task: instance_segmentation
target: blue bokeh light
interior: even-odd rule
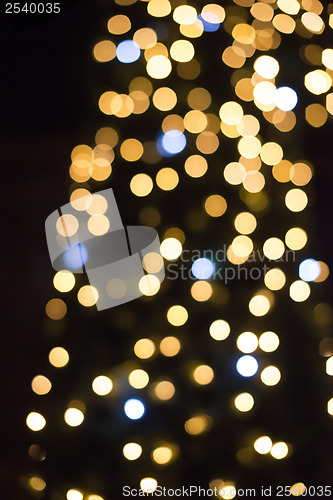
[[[290,111],[295,108],[296,105],[298,101],[298,97],[296,92],[291,88],[286,86],[285,86],[277,88],[275,94],[275,103],[276,107],[285,112]]]
[[[116,50],[116,56],[119,61],[123,63],[130,63],[134,62],[139,59],[141,52],[139,45],[134,41],[132,40],[126,40],[119,43]]]
[[[124,405],[124,411],[127,417],[132,420],[136,420],[141,418],[144,415],[145,411],[145,407],[141,400],[134,398],[127,400]]]
[[[321,271],[321,267],[320,264],[314,259],[310,258],[305,260],[299,265],[299,276],[302,280],[307,282],[314,281],[320,275]]]
[[[157,144],[157,147],[160,153],[164,156],[169,156],[180,153],[184,149],[186,145],[186,137],[181,131],[177,130],[170,130],[165,133],[160,139]]]
[[[73,269],[77,269],[83,267],[86,262],[88,258],[88,253],[86,247],[80,243],[73,246],[66,250],[63,257],[66,267]]]
[[[192,265],[192,273],[197,279],[204,280],[210,278],[214,272],[215,268],[215,267],[212,261],[206,258],[200,258],[196,260],[195,260]]]
[[[201,22],[203,26],[203,30],[206,32],[214,32],[218,30],[220,26],[220,23],[218,22],[210,22],[206,20],[202,17],[202,15],[201,13],[198,17],[198,18]],[[217,16],[216,17],[217,19]]]
[[[239,374],[244,377],[249,377],[254,376],[258,369],[258,364],[257,359],[250,355],[245,355],[241,357],[240,357],[237,362],[236,364],[236,368]]]

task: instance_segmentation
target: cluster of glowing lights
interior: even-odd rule
[[[183,152],[188,145],[190,134],[198,134],[194,142],[199,153],[184,158],[184,168],[187,175],[194,179],[204,176],[208,170],[206,155],[216,153],[220,143],[218,134],[237,139],[240,158],[224,167],[223,176],[228,184],[241,187],[250,195],[260,195],[252,205],[248,201],[248,209],[259,212],[265,208],[265,176],[260,170],[262,163],[271,167],[274,179],[281,183],[292,182],[296,187],[286,192],[285,205],[292,212],[302,212],[308,204],[307,193],[299,188],[311,181],[312,173],[310,166],[300,162],[293,164],[284,159],[283,148],[276,142],[262,143],[259,119],[252,115],[246,115],[240,102],[228,101],[221,105],[218,116],[208,112],[212,99],[208,90],[198,87],[188,92],[187,103],[191,109],[184,116],[167,114],[161,125],[163,133],[156,142],[144,143],[136,138],[123,139],[119,147],[121,158],[130,164],[141,160],[150,165]],[[171,14],[183,38],[174,41],[169,48],[157,40],[157,34],[153,28],[141,28],[130,38],[116,43],[107,39],[97,43],[92,51],[97,62],[108,62],[115,59],[124,64],[134,63],[144,55],[147,76],[155,80],[164,80],[174,71],[185,80],[193,80],[200,72],[200,65],[195,58],[195,46],[189,39],[200,37],[205,32],[217,31],[227,15],[225,9],[216,3],[203,6],[201,13],[189,5],[181,5],[173,9],[169,0],[150,0],[147,4],[147,13],[158,20]],[[255,21],[250,25],[240,19],[230,31],[234,41],[222,54],[223,64],[236,69],[242,68],[256,50],[265,51],[278,47],[281,39],[279,33],[290,34],[300,29],[293,18],[301,8],[297,0],[277,0],[277,12],[269,3],[240,1],[236,4],[248,7]],[[264,118],[282,132],[289,132],[297,121],[292,110],[298,105],[298,96],[294,89],[286,85],[278,86],[274,79],[279,78],[280,65],[276,58],[262,54],[254,60],[253,74],[242,70],[231,78],[236,96],[244,102],[253,102]],[[137,77],[132,80],[128,95],[107,91],[100,97],[99,106],[102,113],[122,118],[147,111],[151,101],[155,108],[165,114],[177,106],[179,98],[176,91],[167,86],[154,89],[149,78]],[[119,134],[113,129],[106,127],[96,134],[96,148],[82,145],[72,152],[71,178],[78,183],[85,183],[90,179],[104,181],[110,176]],[[260,335],[245,331],[236,338],[237,347],[243,354],[236,363],[236,370],[243,377],[253,377],[259,369],[258,360],[251,355],[258,347],[269,354],[279,347],[279,336],[267,330]],[[257,229],[257,217],[250,212],[240,212],[234,219],[234,226],[239,235],[234,238],[228,250],[228,259],[235,264],[244,262],[253,250],[253,242],[249,235]],[[302,302],[309,297],[311,290],[308,282],[321,281],[320,276],[328,273],[326,264],[313,259],[304,259],[299,266],[299,279],[290,285],[289,294],[293,301]],[[305,229],[294,227],[286,232],[284,240],[272,236],[263,243],[263,251],[266,259],[277,260],[283,256],[285,249],[300,250],[305,247],[308,238]],[[325,67],[308,72],[304,79],[305,88],[313,95],[324,95],[332,87],[333,49],[323,49],[320,63]],[[213,294],[212,285],[206,281],[213,275],[215,267],[211,259],[201,258],[193,262],[192,273],[198,280],[191,287],[191,296],[198,302],[208,300]],[[326,96],[326,108],[318,103],[306,106],[305,120],[313,127],[320,127],[327,121],[328,113],[333,114],[333,93]],[[269,436],[261,436],[254,443],[255,452],[264,455],[270,453],[272,457],[279,460],[289,456],[289,446],[283,442],[273,443]],[[134,175],[130,182],[130,190],[137,198],[150,196],[154,186],[153,175],[142,172]],[[179,175],[173,167],[162,167],[155,175],[156,186],[163,191],[172,191],[179,183]],[[325,26],[314,5],[300,16],[301,28],[312,34],[320,34]],[[204,199],[204,212],[212,218],[220,217],[227,211],[227,201],[219,194],[213,194]],[[181,255],[184,242],[171,234],[161,242],[162,257],[173,262]],[[108,231],[110,222],[102,212],[84,207],[90,215],[88,228],[92,235],[102,235]],[[63,262],[71,269],[79,268],[87,261],[88,255],[84,245],[79,244],[66,251]],[[210,416],[198,413],[185,422],[185,432],[194,436],[205,432],[211,425]],[[266,315],[272,306],[271,297],[263,292],[252,297],[249,303],[250,314],[259,317]],[[126,15],[115,15],[108,21],[108,31],[116,36],[128,33],[133,26]],[[286,277],[281,269],[273,268],[266,273],[264,279],[265,287],[274,292],[285,286]],[[75,277],[69,270],[57,272],[53,281],[55,289],[63,294],[75,287]],[[141,360],[149,359],[157,352],[154,340],[143,338],[134,343],[134,354]],[[158,400],[167,401],[175,395],[175,387],[170,380],[161,380],[152,385],[153,394]],[[188,310],[180,305],[174,305],[166,312],[167,321],[173,326],[182,326],[188,321]],[[124,413],[131,420],[141,419],[145,412],[145,405],[140,399],[131,398],[124,403]],[[76,217],[66,214],[57,223],[58,233],[65,237],[75,235],[79,229]],[[175,356],[181,351],[181,341],[169,335],[160,341],[159,350],[166,358]],[[230,333],[230,324],[219,318],[210,325],[209,334],[214,341],[226,340]],[[53,320],[62,320],[68,308],[63,300],[56,298],[46,304],[46,315]],[[214,378],[214,371],[209,365],[199,365],[192,372],[193,380],[199,385],[208,385]],[[77,293],[79,303],[85,307],[96,305],[99,291],[90,286],[82,286]],[[149,375],[144,369],[133,369],[128,376],[128,384],[135,389],[142,389],[149,384]],[[113,389],[112,379],[101,374],[92,381],[92,390],[99,396],[107,396]],[[280,382],[281,372],[276,366],[268,365],[260,371],[262,384],[273,386]],[[56,368],[65,367],[70,360],[65,348],[56,347],[49,352],[49,362]],[[37,395],[46,395],[53,388],[50,379],[38,374],[30,384]],[[254,406],[254,397],[245,391],[234,398],[234,406],[240,412],[249,412]],[[172,447],[165,445],[154,449],[151,455],[156,464],[168,464],[173,456]],[[64,416],[66,423],[74,428],[84,421],[84,411],[70,406]],[[150,281],[155,277],[147,274],[138,286],[144,295],[154,295],[161,284]],[[124,445],[123,454],[127,460],[137,460],[143,452],[140,444],[131,442]],[[27,418],[27,426],[34,431],[42,430],[47,420],[40,414],[32,411]],[[80,207],[80,198],[90,193],[83,184],[72,192],[71,203]],[[143,491],[154,491],[159,483],[153,477],[144,477],[139,484]],[[79,490],[70,489],[65,497],[69,500],[83,500],[84,494]],[[223,498],[233,498],[233,487],[223,483]],[[333,364],[331,356],[326,363],[326,373],[333,376]],[[333,416],[333,397],[327,404],[327,412]],[[303,482],[291,486],[291,494],[302,487]],[[37,481],[35,490],[42,491],[46,485]],[[97,495],[89,495],[88,500],[104,500]],[[149,265],[147,261],[144,268],[149,272]]]

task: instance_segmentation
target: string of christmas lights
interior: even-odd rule
[[[230,465],[221,470],[219,459],[202,481],[206,488],[216,489],[216,498],[233,498],[242,483],[242,471],[255,463],[266,469],[290,457],[298,449],[285,425],[270,430],[266,406],[276,407],[280,384],[288,385],[288,363],[277,356],[278,349],[289,350],[292,327],[282,319],[286,310],[310,307],[312,289],[329,277],[328,265],[307,252],[311,228],[306,218],[315,197],[309,184],[315,172],[311,163],[303,158],[302,145],[294,142],[306,125],[319,129],[333,113],[333,50],[314,43],[333,27],[333,15],[317,0],[235,0],[227,5],[186,3],[176,0],[115,0],[116,12],[107,22],[108,37],[96,43],[92,51],[97,64],[105,64],[111,82],[99,96],[98,107],[105,125],[96,132],[94,144],[79,144],[71,151],[70,200],[76,210],[88,212],[88,229],[94,237],[105,234],[112,223],[105,215],[108,202],[96,192],[102,186],[111,186],[129,201],[129,213],[136,214],[140,223],[157,228],[162,237],[161,252],[166,264],[166,281],[141,289],[145,297],[116,311],[95,312],[98,290],[65,268],[54,275],[53,284],[58,295],[45,304],[49,330],[64,335],[63,342],[54,344],[48,355],[49,365],[32,379],[31,387],[37,397],[25,423],[37,436],[28,451],[38,466],[25,482],[32,495],[71,500],[107,500],[112,490],[92,441],[112,446],[117,441],[118,479],[147,493],[162,485],[175,487],[186,482],[182,462],[192,458],[193,465],[206,448],[226,455]],[[54,450],[63,439],[71,448],[67,462],[73,465],[76,455],[92,453],[95,463],[79,471],[62,471],[56,481],[48,476],[60,453]],[[57,229],[74,235],[78,227],[76,217],[63,215]],[[320,351],[327,358],[326,373],[333,376],[333,358],[329,340],[322,341]],[[306,492],[305,478],[294,478],[290,492],[295,497]],[[64,408],[56,408],[51,394],[64,390]],[[151,275],[162,264],[155,259],[144,264]],[[110,285],[110,294],[122,294],[120,282]],[[325,314],[325,304],[315,306],[317,318]],[[82,444],[84,428],[89,435],[86,452]],[[327,403],[327,413],[333,416],[333,397]],[[94,330],[104,330],[106,334],[94,337]]]

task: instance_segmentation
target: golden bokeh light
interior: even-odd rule
[[[303,186],[307,184],[311,180],[312,176],[312,171],[308,164],[299,162],[301,163],[296,163],[291,167],[290,172],[290,179],[292,183],[298,186]]]
[[[279,70],[279,65],[278,61],[274,58],[273,57],[264,55],[257,58],[254,64],[254,69],[258,74],[264,78],[268,79],[272,79],[278,74]]]
[[[206,115],[202,112],[198,110],[191,110],[185,115],[184,120],[184,125],[186,129],[187,130],[192,133],[199,133],[203,131],[207,126],[207,120]]]
[[[194,370],[193,375],[193,377],[195,381],[196,382],[200,385],[207,385],[213,380],[214,376],[214,372],[212,368],[210,366],[206,365],[200,365]]]
[[[92,388],[95,393],[100,396],[104,396],[109,394],[112,390],[113,386],[113,382],[112,381],[109,377],[102,375],[100,375],[95,378],[92,383]]]
[[[208,165],[207,161],[203,156],[197,155],[190,155],[185,162],[184,167],[186,172],[190,177],[197,178],[201,177],[206,173],[208,169]]]
[[[157,36],[155,31],[151,28],[141,28],[135,32],[133,37],[133,41],[137,43],[139,47],[143,50],[151,48],[155,46],[157,42]]]
[[[162,465],[166,464],[170,462],[173,456],[172,449],[168,446],[161,446],[159,447],[154,449],[152,453],[152,457],[154,461],[158,464]]]
[[[231,245],[232,251],[235,256],[242,258],[247,258],[253,250],[253,244],[252,239],[245,235],[239,235],[234,238]]]
[[[154,388],[154,392],[156,397],[161,400],[164,401],[170,400],[174,395],[175,393],[175,388],[172,382],[165,380],[164,380],[157,383]]]
[[[205,202],[205,209],[208,215],[212,217],[218,217],[222,216],[225,212],[227,208],[227,203],[225,199],[221,196],[216,194],[208,197]]]
[[[141,369],[136,369],[132,371],[131,372],[128,377],[129,384],[136,389],[141,389],[147,386],[147,385],[149,381],[149,377],[147,372]]]
[[[119,35],[123,34],[127,32],[131,29],[131,22],[129,18],[125,15],[116,15],[109,19],[107,26],[108,30],[111,34]]]
[[[142,452],[142,448],[140,444],[133,442],[131,442],[124,445],[123,450],[123,454],[126,459],[132,461],[132,460],[136,460],[141,456]]]
[[[301,17],[301,21],[308,31],[312,33],[318,34],[322,33],[325,27],[324,21],[322,20],[320,16],[313,12],[305,12],[307,13],[303,13]]]
[[[79,490],[75,489],[71,489],[67,491],[66,495],[66,499],[69,500],[83,500],[83,493]]]
[[[187,101],[189,106],[193,109],[199,110],[202,111],[206,110],[210,105],[212,101],[211,95],[210,95],[209,91],[204,88],[198,87],[196,87],[190,91],[187,97]]]
[[[310,296],[311,290],[311,289],[308,283],[301,280],[295,280],[291,285],[289,289],[289,294],[292,299],[296,302],[302,302],[306,300]]]
[[[279,182],[281,183],[285,183],[290,181],[290,172],[292,165],[293,164],[289,161],[287,160],[283,160],[277,164],[274,165],[272,169],[272,174],[275,179]]]
[[[267,454],[269,453],[271,449],[273,444],[271,438],[268,436],[262,436],[258,438],[257,438],[255,442],[254,443],[254,448],[257,453],[262,454]]]
[[[215,340],[219,341],[224,340],[229,336],[230,332],[230,326],[228,322],[224,320],[220,319],[219,319],[212,322],[209,328],[209,333],[211,337]]]
[[[194,56],[195,52],[193,44],[190,41],[186,40],[177,40],[171,45],[170,50],[170,55],[172,59],[178,62],[187,62],[191,61]]]
[[[155,491],[158,485],[158,484],[157,480],[151,477],[144,477],[140,482],[140,487],[143,492],[147,493],[151,493]],[[156,0],[152,0],[150,1],[154,1]]]
[[[196,142],[196,146],[199,151],[204,154],[212,154],[218,149],[219,145],[219,140],[216,134],[212,132],[208,131],[202,131],[197,137]]]
[[[152,78],[159,79],[163,79],[167,77],[171,73],[172,67],[170,60],[164,55],[157,55],[152,57],[148,60],[146,68],[148,73]],[[153,1],[151,0],[148,5]]]
[[[112,60],[116,57],[116,46],[112,41],[108,40],[103,40],[95,45],[93,52],[94,58],[99,62],[108,62]]]
[[[100,214],[96,215],[92,215],[89,219],[87,225],[89,232],[95,236],[99,236],[103,235],[107,233],[110,227],[110,222],[107,216]]]
[[[77,296],[79,303],[85,307],[90,307],[94,305],[95,305],[98,300],[99,296],[99,294],[96,288],[90,285],[85,285],[79,289]]]
[[[64,415],[64,419],[67,424],[68,425],[72,427],[76,427],[80,425],[84,420],[84,415],[82,411],[77,408],[69,407],[66,411]]]
[[[244,332],[238,336],[236,343],[238,349],[242,352],[248,354],[253,352],[257,349],[258,345],[258,339],[256,335],[254,333],[250,332]]]
[[[171,10],[171,5],[169,1],[167,0],[150,0],[147,5],[147,10],[150,15],[157,18],[164,17],[170,14]]]
[[[253,408],[254,404],[254,399],[252,395],[248,393],[244,392],[246,393],[242,393],[235,397],[234,401],[234,405],[238,411],[243,412],[247,412],[251,410]]]
[[[273,260],[277,260],[281,258],[285,251],[285,247],[283,241],[278,238],[274,237],[271,237],[264,242],[263,249],[264,254],[268,259]]]
[[[236,230],[240,233],[246,235],[250,234],[256,229],[257,225],[257,221],[254,215],[248,212],[242,212],[237,215],[234,221],[234,225]]]
[[[180,241],[176,238],[172,237],[170,237],[163,240],[160,247],[161,254],[165,259],[170,260],[174,260],[178,258],[181,254],[182,252],[182,245]]]
[[[272,6],[268,4],[261,2],[257,2],[252,5],[252,6],[250,10],[252,16],[260,21],[267,22],[271,21],[272,18],[274,14],[274,11]]]
[[[282,270],[277,268],[273,268],[275,269],[271,269],[265,274],[264,281],[264,282],[267,288],[274,291],[279,290],[285,285],[286,281],[286,277]]]
[[[204,280],[201,280],[194,283],[191,288],[191,295],[195,300],[199,302],[203,302],[209,300],[213,294],[213,290],[212,285],[208,282]]]
[[[296,23],[294,19],[290,16],[286,14],[278,14],[276,15],[275,15],[272,21],[273,25],[276,29],[282,33],[289,34],[293,33],[296,27]]]
[[[240,163],[238,162],[232,162],[228,164],[227,164],[223,172],[224,177],[227,182],[232,185],[237,185],[241,184],[244,180],[246,176],[246,170],[244,166]]]
[[[305,116],[306,120],[311,126],[315,128],[319,128],[325,124],[328,118],[328,114],[326,109],[325,108],[325,107],[320,104],[316,103],[315,103],[306,107],[305,112]]]
[[[284,442],[276,442],[272,447],[270,451],[270,453],[274,458],[279,460],[284,458],[288,455],[289,451],[288,445]]]
[[[167,357],[171,357],[176,356],[179,352],[181,348],[181,344],[177,337],[172,336],[168,336],[163,339],[160,343],[159,347],[162,354]]]
[[[224,103],[221,107],[219,111],[219,115],[222,121],[228,125],[237,125],[242,119],[244,114],[243,109],[239,103],[233,101],[229,101],[229,102]]]
[[[270,143],[265,143],[262,147],[260,153],[261,160],[268,165],[272,166],[277,164],[280,163],[283,157],[283,151],[282,147],[278,144],[274,142],[268,142]]]
[[[117,145],[118,141],[118,135],[117,133],[113,128],[109,127],[104,127],[100,129],[97,132],[95,136],[95,140],[96,144],[106,144],[113,148]]]
[[[273,332],[265,332],[260,335],[259,340],[259,346],[262,351],[267,352],[272,352],[276,350],[279,346],[280,342],[279,337]]]
[[[330,75],[323,70],[317,69],[306,74],[304,80],[304,84],[307,89],[313,94],[318,95],[322,94],[328,91],[332,85],[332,79]]]
[[[307,239],[307,234],[303,229],[298,227],[295,227],[288,230],[285,236],[285,242],[287,246],[291,249],[296,251],[301,249],[306,245],[308,238]]]
[[[142,143],[138,140],[134,138],[129,138],[131,139],[127,139],[121,144],[120,151],[121,155],[126,161],[130,162],[134,162],[139,160],[143,154],[144,150]]]
[[[160,287],[160,281],[158,277],[154,275],[148,274],[142,277],[139,282],[138,287],[141,293],[146,296],[152,296],[156,294],[159,291]]]
[[[65,349],[61,347],[54,347],[49,353],[49,361],[54,367],[61,368],[67,365],[69,361],[69,355],[66,349]]]
[[[46,421],[44,417],[39,413],[35,412],[30,412],[32,413],[29,413],[26,419],[26,424],[29,429],[35,432],[37,432],[41,430],[45,427],[46,423]]]
[[[176,23],[184,25],[190,25],[194,23],[197,19],[197,12],[195,8],[187,5],[181,5],[176,7],[173,13],[173,18]]]
[[[160,271],[163,267],[163,259],[159,253],[152,252],[148,252],[144,257],[142,263],[145,270],[149,273],[156,273]]]
[[[139,197],[143,197],[146,196],[152,191],[153,187],[153,182],[150,176],[144,173],[141,173],[137,174],[131,179],[130,184],[130,188],[133,194]]]
[[[165,191],[170,191],[174,189],[178,185],[179,181],[179,177],[177,171],[169,167],[165,167],[160,170],[159,171],[156,176],[156,183],[159,188]]]
[[[210,417],[204,414],[200,414],[192,417],[186,421],[184,425],[185,429],[186,432],[191,435],[198,435],[206,431],[210,426],[211,421]]]
[[[244,115],[241,121],[236,125],[237,129],[237,130],[242,137],[252,137],[256,136],[259,132],[260,128],[260,124],[258,119],[255,116],[251,115]]]
[[[308,198],[306,194],[303,190],[296,188],[288,191],[285,197],[285,202],[286,206],[290,211],[295,212],[301,212],[307,206],[308,202]]]
[[[260,140],[256,137],[244,137],[239,141],[238,146],[238,150],[241,155],[245,158],[250,159],[252,159],[258,156],[261,150],[261,144]]]
[[[68,292],[74,288],[75,282],[75,278],[74,274],[69,271],[65,270],[63,271],[59,271],[54,275],[53,282],[54,288],[60,292],[64,293]]]
[[[153,100],[154,106],[158,109],[162,111],[168,111],[172,109],[176,105],[177,101],[177,95],[171,88],[167,87],[160,87],[154,92],[153,96]]]
[[[290,488],[290,492],[292,496],[301,496],[306,493],[306,487],[304,483],[300,482],[293,484]]]
[[[281,374],[280,371],[277,367],[273,366],[267,366],[267,367],[263,369],[260,375],[261,380],[264,384],[268,386],[272,386],[277,385],[281,378]]]
[[[138,340],[135,344],[134,348],[134,352],[137,357],[141,359],[147,359],[151,357],[152,357],[155,352],[155,344],[152,340],[147,338],[145,338]]]
[[[30,488],[31,488],[36,491],[40,492],[44,490],[46,487],[46,482],[42,479],[39,477],[33,476],[35,477],[31,477],[28,482]]]
[[[56,298],[54,299],[50,299],[47,303],[45,309],[45,311],[47,315],[50,319],[56,320],[60,320],[64,318],[67,312],[67,307],[64,301],[60,299]]]
[[[249,305],[249,309],[251,313],[255,316],[259,316],[258,317],[266,315],[269,311],[271,306],[269,300],[266,296],[262,295],[256,295],[250,300]]]
[[[257,193],[261,191],[265,185],[265,179],[264,175],[260,172],[256,171],[251,171],[247,172],[243,181],[243,187],[250,193]]]
[[[36,394],[41,395],[45,395],[49,393],[52,387],[50,380],[46,377],[42,375],[38,375],[33,378],[31,385],[32,389]]]

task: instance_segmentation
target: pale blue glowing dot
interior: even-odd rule
[[[218,30],[220,26],[220,24],[217,20],[216,24],[215,22],[210,22],[203,18],[203,17],[201,13],[198,17],[198,18],[201,22],[203,26],[203,30],[206,32],[214,32]],[[216,16],[212,15],[210,16],[213,18]],[[217,15],[216,18],[217,19],[218,19]]]
[[[64,261],[67,268],[73,269],[77,269],[82,267],[86,262],[88,257],[88,253],[86,248],[83,244],[79,243],[79,244],[72,246],[67,250],[65,251],[64,256]]]
[[[192,273],[197,279],[204,280],[210,278],[214,272],[215,267],[214,266],[213,262],[206,258],[198,258],[192,265]]]
[[[135,420],[140,419],[143,415],[145,411],[145,407],[141,400],[133,398],[126,401],[124,405],[124,411],[126,415],[129,419]]]
[[[116,51],[116,56],[119,61],[123,63],[130,63],[134,62],[138,59],[139,59],[141,53],[139,45],[134,41],[132,40],[126,40],[118,44]]]
[[[254,376],[258,369],[258,363],[256,359],[252,356],[250,355],[244,355],[237,360],[236,367],[238,373],[244,377],[249,377]]]
[[[179,153],[185,148],[186,144],[186,137],[181,131],[177,130],[170,130],[165,133],[162,138],[162,144],[161,144],[163,149],[166,153],[171,155]]]
[[[307,282],[314,281],[320,275],[321,271],[321,267],[319,263],[314,259],[309,258],[303,261],[299,266],[299,276],[302,280]]]
[[[278,88],[275,93],[275,103],[276,107],[283,111],[290,111],[295,108],[296,105],[298,101],[298,97],[296,92],[292,89],[290,87],[284,86]]]

